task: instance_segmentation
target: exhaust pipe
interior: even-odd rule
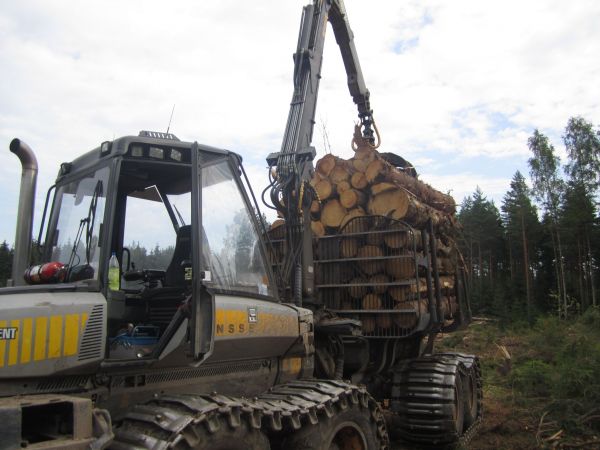
[[[25,285],[23,274],[30,264],[30,256],[32,241],[32,233],[34,206],[38,166],[36,158],[30,147],[19,139],[15,138],[10,143],[9,148],[21,161],[22,169],[16,231],[13,263],[12,270],[12,286]]]

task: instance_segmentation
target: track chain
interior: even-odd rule
[[[482,422],[482,389],[481,370],[477,356],[454,353],[429,355],[405,361],[394,370],[392,391],[391,408],[400,420],[397,431],[404,440],[425,446],[452,448],[460,445],[467,446]],[[477,393],[477,416],[471,425],[462,432],[456,430],[455,415],[455,384],[469,376],[474,377]]]
[[[351,404],[359,404],[368,410],[377,427],[380,450],[389,450],[389,440],[382,412],[376,401],[371,397],[363,386],[356,386],[335,380],[299,380],[276,386],[263,394],[252,399],[231,397],[217,394],[207,395],[162,395],[146,403],[134,406],[115,430],[115,439],[109,448],[113,450],[139,450],[143,449],[160,450],[179,448],[193,448],[197,429],[202,426],[210,433],[217,432],[219,419],[224,419],[232,429],[244,425],[267,432],[265,433],[297,430],[306,425],[319,423],[320,417],[332,417],[336,412],[345,410]]]

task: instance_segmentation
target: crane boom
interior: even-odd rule
[[[347,77],[348,87],[353,100],[357,107],[364,137],[373,142],[373,113],[370,106],[369,93],[364,80],[343,0],[315,0],[303,8],[296,51],[294,55],[294,90],[282,145],[280,152],[270,154],[267,159],[270,169],[276,167],[276,177],[271,180],[270,200],[279,214],[285,218],[287,240],[285,261],[279,273],[283,281],[291,280],[291,290],[296,304],[302,304],[303,299],[313,301],[313,287],[312,234],[310,226],[309,206],[316,196],[309,184],[313,169],[312,161],[317,153],[312,144],[327,22],[331,23],[336,40],[340,49]]]

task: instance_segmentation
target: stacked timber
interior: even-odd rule
[[[417,178],[412,170],[394,166],[367,142],[361,141],[356,147],[354,157],[346,160],[329,153],[316,162],[314,175],[311,182],[317,198],[311,204],[311,228],[318,243],[315,248],[317,287],[325,305],[334,310],[354,315],[362,321],[365,335],[404,335],[418,324],[421,316],[430,311],[428,286],[424,260],[436,261],[439,279],[441,303],[438,307],[446,319],[451,319],[457,312],[454,278],[459,257],[455,239],[457,228],[455,216],[456,206],[452,197],[437,190]],[[427,251],[432,247],[424,238],[432,228],[434,232],[436,254],[434,259]],[[273,225],[272,232],[276,234],[279,222]]]

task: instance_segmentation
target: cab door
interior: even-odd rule
[[[196,186],[193,191],[194,237],[194,269],[194,293],[195,303],[194,346],[196,359],[212,353],[210,360],[215,361],[270,358],[282,355],[297,341],[299,334],[298,311],[292,307],[278,302],[277,291],[267,258],[257,219],[258,213],[250,204],[240,178],[239,158],[235,154],[203,148],[195,144],[193,148]],[[213,332],[208,336],[209,328]]]

